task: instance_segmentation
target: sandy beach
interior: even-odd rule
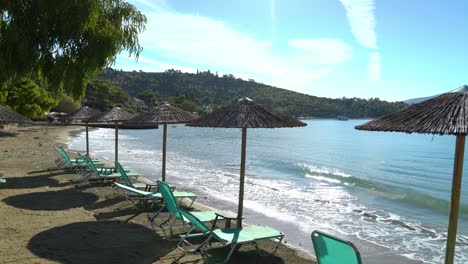
[[[0,171],[8,181],[0,186],[0,263],[171,263],[182,254],[177,248],[177,241],[169,241],[159,229],[152,229],[147,220],[147,214],[153,212],[139,209],[124,199],[119,192],[115,192],[110,185],[102,185],[83,183],[79,176],[57,168],[54,161],[59,156],[53,146],[65,142],[70,133],[80,128],[50,127],[46,130],[40,127],[31,127],[6,130],[0,131]],[[230,263],[314,263],[313,257],[306,252],[282,244],[275,255],[258,256],[254,246],[242,246],[233,256]],[[199,254],[181,259],[181,263],[204,263]],[[271,240],[258,243],[262,251],[270,251],[275,244]],[[213,253],[213,261],[222,259],[228,251],[216,249]],[[169,216],[163,212],[160,218],[164,220]],[[196,204],[197,209],[204,207]],[[183,191],[183,186],[177,187]]]

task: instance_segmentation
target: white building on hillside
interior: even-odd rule
[[[213,110],[213,109],[211,105],[205,105],[203,106],[202,107],[202,111],[204,114],[208,114],[214,111]]]
[[[137,111],[148,111],[148,107],[144,101],[134,97],[133,96],[130,100],[131,105],[135,107],[136,107]]]

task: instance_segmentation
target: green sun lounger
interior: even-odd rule
[[[115,166],[120,174],[122,178],[122,182],[127,185],[136,189],[142,189],[149,192],[153,189],[151,188],[157,188],[157,185],[155,184],[149,184],[137,182],[132,182],[126,171],[123,168],[119,162],[114,162]],[[158,189],[154,190],[157,191],[157,190]]]
[[[230,247],[230,251],[226,257],[221,263],[227,263],[236,247],[246,244],[254,244],[259,255],[261,255],[257,242],[262,240],[273,239],[277,239],[278,243],[272,253],[275,254],[284,236],[283,233],[275,229],[265,226],[252,225],[240,228],[224,229],[218,229],[212,230],[193,214],[182,209],[178,208],[183,217],[189,220],[192,226],[192,227],[185,235],[180,235],[180,242],[178,243],[178,247],[184,254],[177,259],[177,262],[179,260],[188,254],[195,254],[200,253],[204,259],[209,251],[217,248]],[[199,245],[195,245],[188,241],[189,238],[202,236],[205,235],[209,237]],[[192,234],[193,231],[198,229],[203,233],[196,234]],[[213,239],[219,244],[217,245],[211,245]]]
[[[178,210],[179,206],[177,203],[176,199],[178,196],[178,192],[173,192],[168,184],[162,181],[158,181],[159,190],[163,198],[164,202],[164,206],[157,212],[153,216],[148,215],[148,219],[150,223],[154,228],[155,224],[155,220],[159,213],[165,208],[168,210],[170,217],[158,226],[164,231],[166,226],[168,226],[172,233],[172,228],[177,220],[181,220],[183,224],[191,222],[181,214]],[[214,219],[222,220],[223,218],[219,216],[217,218],[214,211],[204,211],[200,212],[192,212],[197,218],[204,222],[210,222],[216,220]],[[193,200],[192,203],[189,207],[193,204]]]
[[[140,205],[146,208],[151,207],[157,202],[162,200],[164,198],[160,192],[151,192],[140,190],[120,183],[114,182],[114,186],[124,191],[125,191],[125,195],[126,199],[132,202]],[[175,198],[180,199],[187,198],[191,200],[191,207],[198,195],[188,192],[175,192],[174,194]]]
[[[338,263],[355,264],[362,264],[361,258],[360,254],[358,250],[351,242],[337,238],[319,231],[312,231],[311,237],[318,262],[318,264],[334,264]]]
[[[112,167],[101,167],[98,169],[87,155],[80,155],[85,161],[86,166],[87,164],[88,171],[82,173],[82,176],[84,180],[100,180],[103,182],[107,180],[111,180],[114,181],[122,178],[122,175],[118,172],[114,172],[114,168]],[[136,173],[132,172],[126,172],[126,176],[136,177],[140,176]]]
[[[59,153],[61,157],[61,158],[56,159],[56,163],[58,167],[64,168],[71,169],[77,172],[86,167],[86,161],[81,157],[72,159],[68,154],[63,148],[64,147],[57,147],[56,145],[56,148]],[[92,161],[95,166],[102,166],[105,164],[104,163],[98,160],[94,159]]]

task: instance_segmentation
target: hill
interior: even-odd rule
[[[135,96],[143,91],[150,89],[157,93],[159,102],[175,96],[182,96],[201,105],[221,106],[233,100],[246,96],[256,101],[270,106],[280,111],[294,116],[332,118],[342,115],[352,118],[374,118],[401,109],[407,105],[402,102],[388,102],[377,99],[367,99],[351,98],[333,99],[313,96],[299,93],[267,85],[250,80],[246,81],[229,74],[221,76],[210,72],[186,73],[174,70],[168,70],[164,72],[151,73],[139,71],[128,72],[124,71],[117,71],[109,68],[99,74],[97,78],[109,82],[125,91],[131,96]]]

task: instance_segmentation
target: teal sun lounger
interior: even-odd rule
[[[83,158],[88,169],[87,171],[82,172],[82,178],[87,181],[94,180],[100,181],[105,182],[103,181],[110,180],[115,181],[122,178],[122,175],[118,172],[114,172],[114,168],[112,167],[101,167],[98,169],[87,155],[80,155],[81,158]],[[126,172],[126,176],[136,177],[140,176],[136,173],[132,172]]]
[[[161,192],[150,192],[137,189],[117,182],[114,183],[114,186],[124,191],[126,199],[145,208],[154,207],[152,206],[163,199]],[[197,195],[189,192],[174,192],[174,196],[179,199],[183,199],[186,198],[191,200],[190,207],[192,205],[197,197]]]
[[[335,264],[339,263],[354,264],[362,264],[361,257],[359,252],[357,248],[350,242],[327,234],[319,231],[312,231],[311,237],[313,244],[318,263],[319,264]]]
[[[82,157],[76,158],[70,158],[70,157],[66,151],[61,147],[56,146],[55,148],[59,153],[61,157],[61,158],[56,159],[55,162],[56,163],[58,167],[66,169],[71,169],[76,172],[78,172],[85,168],[86,168],[86,159],[85,161]],[[105,164],[104,163],[98,160],[94,159],[93,158],[92,163],[96,166],[102,166]]]
[[[179,197],[178,192],[173,192],[168,184],[162,181],[158,181],[159,190],[162,196],[164,201],[164,205],[159,211],[152,215],[148,215],[148,219],[150,223],[153,227],[156,225],[155,220],[159,213],[166,207],[170,217],[158,226],[165,232],[166,226],[172,233],[172,228],[175,224],[177,220],[182,221],[182,224],[190,223],[189,219],[183,216],[178,210],[180,208],[175,199]],[[215,213],[217,211],[202,211],[200,212],[192,212],[193,216],[194,215],[203,222],[210,222],[216,220],[214,219],[221,220],[224,219],[218,215],[218,219]],[[189,207],[190,208],[193,203],[193,200],[192,203]]]
[[[138,182],[132,182],[132,181],[125,170],[123,168],[119,162],[114,162],[115,166],[120,174],[122,178],[123,179],[120,179],[124,184],[136,189],[141,189],[148,192],[152,191],[152,189],[157,188],[157,184],[150,184]],[[158,189],[154,190],[157,191],[157,190]]]
[[[228,262],[236,247],[246,244],[253,244],[256,248],[259,255],[261,255],[257,242],[262,240],[277,239],[278,243],[272,253],[275,254],[284,236],[282,232],[266,226],[252,225],[240,228],[224,229],[218,229],[212,230],[193,214],[179,208],[179,210],[183,217],[190,221],[192,228],[185,234],[180,236],[180,242],[178,243],[178,247],[184,254],[177,259],[178,261],[188,254],[196,254],[200,253],[205,260],[208,251],[219,248],[230,247],[230,251],[224,260],[219,263],[224,263]],[[200,245],[195,245],[189,241],[190,238],[204,236],[209,236]],[[198,234],[192,234],[195,229],[203,232]],[[212,245],[213,241],[218,242],[217,245]]]

